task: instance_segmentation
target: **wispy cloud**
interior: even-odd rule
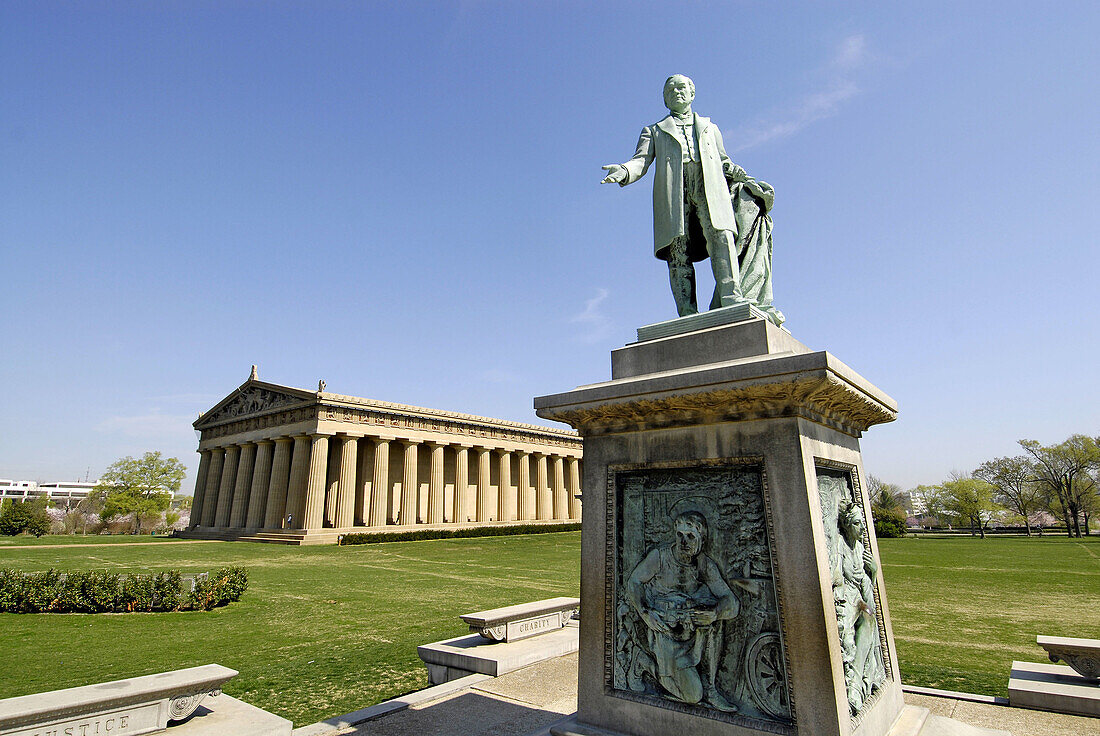
[[[588,344],[595,343],[609,335],[611,328],[611,320],[602,310],[602,305],[609,295],[609,290],[601,287],[597,289],[596,295],[585,302],[585,307],[583,311],[573,316],[570,321],[581,325],[587,329],[577,336],[580,341]]]
[[[772,140],[793,135],[816,121],[836,115],[844,103],[859,94],[860,90],[854,79],[855,73],[865,65],[867,57],[865,37],[861,34],[853,34],[843,39],[821,71],[825,81],[821,88],[803,95],[798,101],[786,108],[774,112],[769,116],[763,116],[744,126],[726,134],[726,139],[731,145],[727,146],[731,152],[743,151]]]

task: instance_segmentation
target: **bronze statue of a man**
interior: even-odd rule
[[[685,75],[672,75],[664,83],[664,101],[671,114],[642,130],[634,157],[625,163],[603,166],[607,173],[602,183],[617,183],[624,186],[640,179],[655,162],[654,193],[654,255],[668,263],[670,281],[679,316],[686,316],[698,312],[694,263],[709,257],[716,284],[710,308],[729,306],[745,301],[740,284],[736,239],[737,227],[727,181],[744,177],[744,171],[731,162],[725,151],[720,130],[707,118],[693,112],[691,106],[695,93],[694,83]]]

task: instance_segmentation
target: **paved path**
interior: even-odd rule
[[[517,736],[545,734],[548,726],[576,710],[577,654],[571,654],[490,679],[433,701],[426,702],[338,732],[342,736]],[[1100,719],[1065,715],[984,703],[967,702],[950,698],[906,693],[905,699],[908,704],[929,708],[932,714],[953,718],[975,726],[1007,730],[1015,736],[1100,736]]]
[[[210,540],[197,539],[191,540],[154,541],[109,543],[98,543],[94,542],[82,543],[60,544],[14,545],[0,545],[0,551],[9,550],[72,548],[102,548],[154,545],[167,545],[213,543],[223,540]]]

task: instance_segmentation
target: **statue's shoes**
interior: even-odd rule
[[[730,703],[715,689],[711,689],[704,699],[705,703],[718,710],[729,713],[734,713],[738,712],[738,707]]]

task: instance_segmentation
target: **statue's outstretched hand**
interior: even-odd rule
[[[626,167],[620,164],[602,165],[602,169],[607,170],[608,173],[600,183],[622,183],[627,177],[627,171]]]

